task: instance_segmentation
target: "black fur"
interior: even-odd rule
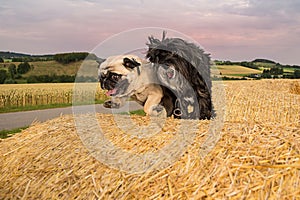
[[[176,118],[195,119],[210,119],[213,115],[213,108],[211,98],[210,60],[210,56],[193,43],[189,43],[179,38],[166,38],[164,32],[162,40],[157,39],[153,37],[149,37],[148,49],[146,57],[154,64],[159,79],[164,90],[164,95],[172,96],[172,112]],[[166,110],[170,109],[165,106]]]
[[[137,62],[134,58],[130,59],[126,57],[126,58],[123,59],[123,65],[128,68],[131,69],[137,68],[138,75],[140,75],[140,69],[139,67],[141,64]]]
[[[132,69],[141,65],[141,64],[136,61],[136,60],[132,58],[133,59],[130,59],[126,57],[126,58],[123,59],[123,64],[124,66],[129,68]]]

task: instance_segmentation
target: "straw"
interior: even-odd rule
[[[198,127],[196,135],[180,157],[176,161],[161,169],[134,174],[110,167],[107,163],[102,163],[92,156],[77,134],[73,115],[65,115],[43,123],[36,123],[10,138],[0,140],[0,153],[1,157],[0,172],[0,199],[300,199],[300,96],[291,92],[290,88],[295,81],[262,80],[264,81],[225,82],[226,90],[226,117],[222,132],[222,136],[212,151],[203,158],[199,156],[199,150],[206,139],[210,122],[206,120],[197,122]],[[148,138],[138,138],[119,128],[115,121],[115,116],[108,114],[95,114],[96,118],[103,130],[105,138],[109,140],[116,146],[127,152],[138,155],[142,155],[148,152],[157,152],[166,145],[170,143],[178,133],[180,121],[169,117],[160,132]],[[149,117],[131,116],[133,121],[142,125],[149,125]]]

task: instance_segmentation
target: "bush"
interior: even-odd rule
[[[37,76],[30,76],[26,79],[27,81],[27,83],[39,83],[38,79],[37,81]]]
[[[18,65],[17,72],[20,74],[24,74],[28,72],[29,70],[30,72],[31,67],[29,63],[27,62],[23,62],[25,63],[21,63]]]
[[[16,84],[17,83],[14,79],[10,78],[9,78],[5,80],[4,83],[5,84]]]
[[[10,75],[11,79],[14,79],[17,73],[17,69],[15,64],[10,64],[8,68],[8,71]]]
[[[98,79],[94,77],[84,76],[79,76],[77,77],[76,78],[76,82],[98,82]]]
[[[69,63],[78,61],[83,60],[90,54],[85,52],[84,52],[81,52],[77,53],[67,53],[55,54],[54,56],[54,60],[58,62],[63,64],[67,64]]]
[[[258,66],[257,66],[252,62],[251,62],[244,61],[240,63],[240,65],[246,67],[254,69],[259,69]]]
[[[0,84],[3,84],[5,81],[7,77],[7,75],[6,70],[0,70]]]
[[[295,70],[294,73],[294,78],[300,78],[300,70]]]
[[[221,78],[223,79],[221,80],[248,80],[244,77],[240,78],[230,77],[225,76]]]
[[[38,76],[29,76],[27,79],[27,83],[70,83],[75,81],[75,76],[65,75],[58,76],[56,75],[42,75]]]

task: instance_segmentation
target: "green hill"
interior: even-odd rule
[[[81,52],[61,53],[45,55],[34,55],[19,53],[4,51],[0,51],[0,58],[4,58],[0,64],[1,75],[0,80],[5,80],[0,83],[21,83],[52,82],[74,82],[76,76],[79,69],[84,76],[81,81],[97,81],[97,71],[98,63],[94,60],[99,59],[96,55],[85,52]],[[252,61],[248,61],[236,62],[215,60],[212,69],[212,77],[219,79],[219,78],[240,79],[247,77],[253,78],[260,77],[266,78],[274,75],[278,75],[283,78],[296,78],[295,74],[300,70],[300,66],[294,65],[283,65],[267,59],[258,58]],[[17,70],[20,63],[23,63],[28,62],[30,66],[30,70],[24,74],[17,73],[13,75],[12,74],[10,65],[15,65]],[[274,74],[275,70],[283,72]],[[4,79],[2,76],[6,76]]]
[[[2,83],[20,83],[55,82],[74,82],[76,76],[79,69],[81,68],[82,76],[82,81],[95,81],[97,76],[97,69],[98,63],[95,61],[98,59],[96,55],[85,52],[81,52],[61,53],[50,55],[33,55],[11,52],[0,51],[0,58],[3,60],[0,64],[1,75],[0,79]],[[22,69],[19,67],[24,67],[24,64],[30,68]]]
[[[20,53],[5,51],[0,51],[0,58],[1,58],[7,61],[21,62],[24,61],[42,61],[53,60],[54,56],[55,55],[50,54],[40,55],[32,55],[28,54]]]
[[[6,51],[0,51],[0,56],[1,58],[10,59],[16,57],[29,57],[32,55],[22,53],[18,53]]]
[[[45,61],[27,62],[31,65],[31,70],[25,74],[19,75],[15,78],[16,83],[37,82],[50,82],[53,80],[54,82],[58,81],[50,78],[52,77],[56,77],[62,76],[63,79],[68,77],[68,82],[72,82],[75,78],[79,69],[81,70],[81,74],[84,74],[85,77],[94,77],[97,72],[98,63],[94,60],[79,61],[66,64],[62,64],[56,61],[53,60],[49,61]],[[7,62],[3,63],[0,63],[0,70],[6,70],[9,75],[9,65],[13,64],[17,67],[22,62]],[[37,79],[38,77],[43,79]],[[70,77],[74,77],[71,80]],[[31,79],[34,77],[36,79]],[[61,81],[61,78],[58,80]]]
[[[276,64],[276,62],[271,60],[265,59],[256,59],[251,62],[256,63],[263,63]]]

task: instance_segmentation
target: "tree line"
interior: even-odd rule
[[[26,73],[32,69],[32,66],[27,62],[23,62],[25,63],[20,63],[17,67],[16,65],[12,63],[8,66],[8,70],[1,69],[0,72],[0,84],[7,83],[16,83],[15,79],[17,79],[21,77],[21,75]]]
[[[10,60],[13,62],[30,62],[45,61],[49,61],[53,60],[53,56],[46,56],[44,57],[15,57]]]
[[[285,68],[299,68],[300,70],[300,66],[298,65],[285,65],[272,61],[265,59],[256,59],[254,60],[249,62],[249,61],[236,62],[228,61],[223,61],[215,60],[215,64],[218,65],[238,65],[254,69],[259,69],[260,65],[255,63],[265,63],[274,65],[274,67]],[[263,65],[262,67],[264,67]]]
[[[90,54],[87,52],[81,52],[63,53],[59,53],[52,55],[53,54],[43,55],[33,55],[21,54],[6,52],[2,52],[2,55],[5,57],[0,57],[0,63],[5,61],[4,60],[3,58],[9,59],[13,62],[27,62],[46,61],[50,61],[54,60],[58,62],[63,64],[67,64],[73,62],[80,61],[86,59],[91,59],[96,60],[97,58],[98,57],[94,54]]]
[[[75,62],[86,59],[95,60],[97,59],[97,56],[94,54],[90,54],[86,52],[75,52],[71,53],[65,53],[55,54],[53,58],[54,58],[54,60],[58,62],[63,64],[67,64],[70,63]]]
[[[76,81],[77,82],[95,82],[99,81],[94,77],[84,76],[77,77],[74,75],[58,75],[54,74],[52,75],[41,75],[37,76],[33,75],[28,77],[27,79],[27,83],[72,83]]]
[[[259,67],[254,64],[256,63],[252,62],[244,61],[240,62],[224,61],[220,61],[216,60],[215,63],[217,65],[238,65],[254,69],[259,69]]]

